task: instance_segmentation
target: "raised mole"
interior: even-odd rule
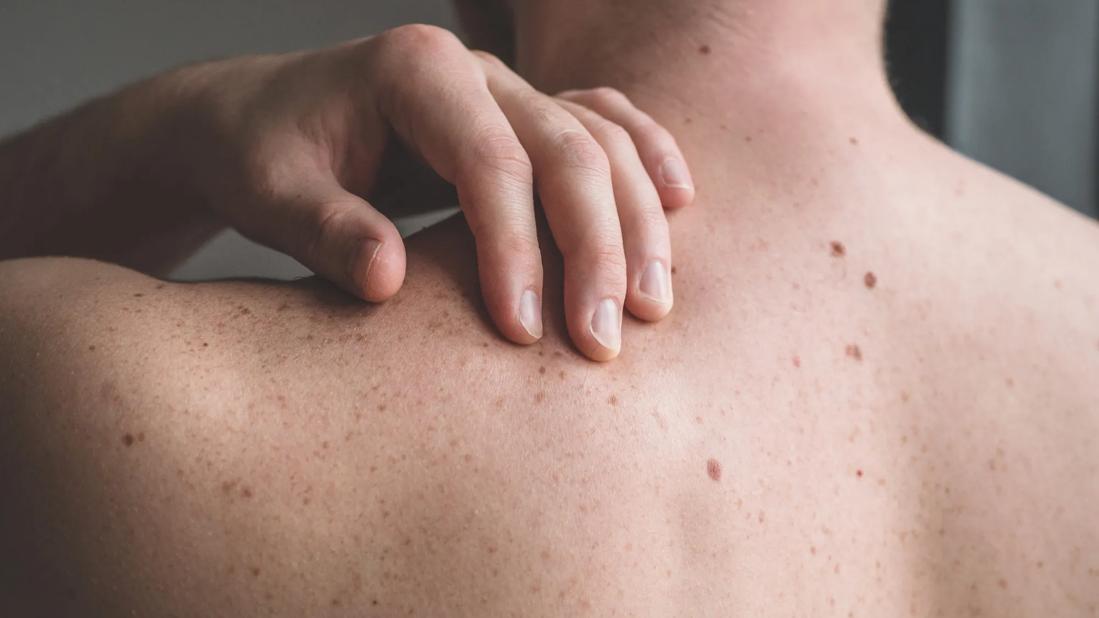
[[[706,468],[708,476],[715,482],[720,481],[722,474],[722,468],[720,462],[715,459],[711,458],[707,461]]]

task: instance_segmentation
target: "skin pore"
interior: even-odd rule
[[[677,309],[658,325],[626,321],[622,357],[606,366],[586,362],[569,345],[559,306],[561,263],[546,259],[546,335],[529,349],[496,337],[480,304],[471,238],[459,220],[410,238],[406,288],[389,304],[365,306],[319,282],[168,284],[103,264],[70,260],[25,260],[0,264],[0,478],[6,501],[0,512],[0,551],[21,561],[0,566],[0,600],[17,614],[376,616],[1091,615],[1099,605],[1098,456],[1099,286],[1089,269],[1099,258],[1099,230],[1056,203],[947,151],[908,124],[888,93],[877,49],[881,7],[872,1],[744,1],[684,3],[556,1],[516,3],[518,69],[544,90],[613,85],[675,132],[695,175],[697,204],[670,216]]]

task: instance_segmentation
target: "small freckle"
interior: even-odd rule
[[[858,469],[856,472],[856,476],[861,479],[864,475],[864,473],[862,469]]]
[[[127,447],[133,446],[134,440],[134,436],[128,433],[123,435],[121,439],[123,444]]]
[[[709,55],[712,51],[709,45],[705,44],[702,44],[699,49],[699,53],[703,55]]]
[[[137,440],[142,443],[145,439],[145,435],[144,432],[139,432],[137,436]]]
[[[241,490],[241,496],[244,498],[249,498],[253,497],[253,493],[251,489],[247,487],[243,487]]]
[[[833,241],[830,243],[831,255],[834,257],[842,257],[846,255],[846,249],[844,244],[838,241]]]
[[[539,374],[540,374],[544,375],[546,372],[546,367],[544,366],[540,366],[539,369]]]
[[[677,267],[673,265],[671,269],[671,273],[672,275],[676,275],[677,273]]]
[[[859,141],[857,137],[853,136],[849,138],[849,143],[852,145],[858,145]]]
[[[618,402],[618,399],[616,395],[611,395],[609,399],[608,398],[608,403],[612,406],[617,406]]]
[[[748,135],[745,135],[744,138],[744,142],[747,143],[751,143],[754,141],[753,140],[752,136]]]
[[[540,403],[544,401],[546,397],[546,395],[544,391],[540,391],[536,394],[535,398],[536,402]]]
[[[1000,588],[1005,589],[1009,586],[1005,578],[1000,578],[997,583]]]
[[[874,289],[877,283],[877,279],[876,275],[872,272],[867,272],[864,276],[864,282],[865,286],[869,289]]]
[[[89,345],[88,348],[89,351],[93,351],[96,350],[96,346],[94,345]]]
[[[136,293],[132,295],[136,298],[139,298],[144,297],[144,294],[142,293]]]
[[[694,120],[690,117],[686,117],[685,119],[684,117],[684,123],[687,124],[691,124],[693,121]]]
[[[861,361],[863,357],[861,349],[858,345],[853,344],[846,346],[845,352],[847,356],[857,361]]]
[[[562,369],[560,372],[559,370],[559,378],[562,380],[564,380],[566,376],[565,377],[565,373]]]
[[[262,570],[258,567],[253,566],[250,570],[252,575],[255,577],[259,576]]]
[[[1013,378],[1009,377],[1005,379],[1005,384],[1008,388],[1012,388],[1013,387],[1015,382],[1014,382]]]
[[[707,475],[715,482],[720,481],[722,474],[722,468],[720,462],[712,458],[707,461]]]
[[[816,555],[817,551],[815,546],[811,546],[810,549],[811,556],[812,555]]]

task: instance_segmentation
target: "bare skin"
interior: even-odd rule
[[[798,20],[771,21],[796,3],[762,3],[730,33],[681,23],[659,43],[677,71],[645,71],[654,50],[643,47],[608,64],[537,61],[540,47],[519,50],[520,69],[544,90],[608,79],[676,134],[695,175],[698,205],[670,216],[675,258],[676,311],[656,326],[626,321],[622,356],[612,365],[591,365],[570,348],[562,314],[547,314],[545,337],[529,349],[496,339],[479,299],[471,236],[455,221],[410,239],[406,287],[391,303],[367,308],[317,282],[165,284],[114,266],[70,260],[23,260],[0,265],[0,392],[6,408],[0,428],[3,552],[4,603],[15,612],[71,615],[550,616],[902,615],[1087,616],[1099,612],[1099,443],[1099,283],[1090,268],[1099,261],[1099,228],[1031,190],[951,153],[914,129],[892,103],[873,52],[872,3],[797,3],[829,13],[817,39],[806,38]],[[546,307],[554,306],[562,266],[546,262]],[[548,7],[537,21],[552,35],[555,15]],[[778,55],[767,51],[784,39],[803,42]]]

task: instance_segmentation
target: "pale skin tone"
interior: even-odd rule
[[[672,252],[662,208],[686,207],[695,195],[690,173],[672,135],[627,101],[581,103],[583,90],[552,96],[540,93],[489,53],[469,51],[454,35],[437,28],[413,25],[325,49],[290,54],[236,58],[187,67],[144,81],[0,144],[0,258],[72,254],[107,259],[154,274],[165,272],[214,231],[226,225],[290,255],[346,291],[371,303],[393,298],[403,282],[406,265],[404,245],[394,225],[370,201],[396,174],[384,166],[404,150],[456,188],[457,200],[475,236],[481,287],[486,308],[502,335],[518,344],[532,344],[542,336],[542,265],[535,220],[535,197],[539,198],[555,242],[566,256],[565,313],[576,350],[596,361],[612,360],[620,351],[622,310],[648,322],[662,319],[674,305],[669,273]]]
[[[121,615],[788,616],[1090,616],[1099,611],[1099,482],[1099,340],[1098,227],[1050,200],[954,154],[920,133],[901,116],[881,76],[873,2],[746,1],[708,4],[670,24],[669,5],[589,16],[567,2],[532,4],[519,13],[520,71],[546,91],[611,83],[673,131],[694,171],[699,203],[670,217],[675,263],[676,311],[655,326],[626,321],[624,354],[613,364],[593,365],[571,352],[563,313],[547,314],[543,340],[525,349],[493,339],[490,318],[479,310],[473,239],[459,221],[408,239],[409,269],[400,302],[365,307],[317,282],[278,286],[262,283],[166,284],[117,267],[69,260],[30,260],[3,264],[0,333],[3,401],[12,403],[0,428],[4,500],[4,555],[21,556],[17,573],[5,562],[5,602],[22,612]],[[547,307],[564,275],[557,257],[545,260]]]

